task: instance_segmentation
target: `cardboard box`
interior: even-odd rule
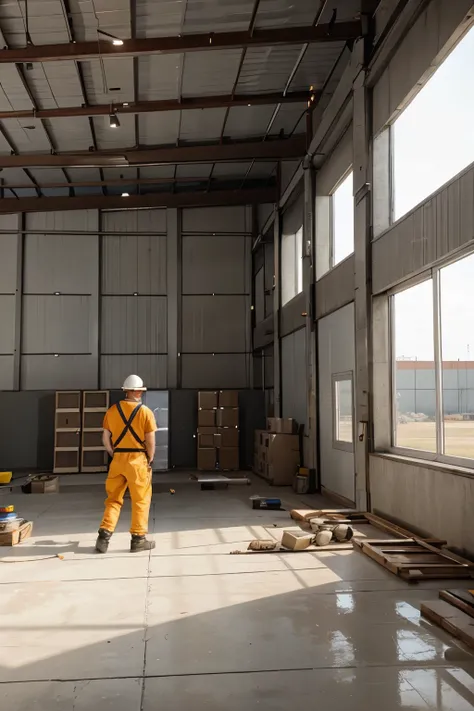
[[[205,410],[203,409],[198,411],[198,428],[205,427],[216,427],[216,410]]]
[[[220,438],[220,446],[227,448],[234,448],[239,446],[239,430],[236,428],[218,428],[218,435]]]
[[[238,408],[239,404],[239,392],[232,390],[219,391],[218,404],[219,408]]]
[[[298,426],[296,421],[291,418],[277,418],[277,433],[286,434],[296,434],[298,430]]]
[[[297,435],[277,434],[272,434],[268,433],[268,440],[264,449],[264,454],[267,467],[267,475],[269,480],[272,485],[292,485],[294,477],[300,464],[299,438]]]
[[[33,522],[23,520],[19,528],[13,531],[0,533],[0,546],[13,546],[18,544],[29,538],[31,535],[33,527]]]
[[[288,549],[293,550],[303,550],[307,548],[311,545],[313,538],[313,534],[300,534],[287,531],[284,531],[281,543],[282,546]]]
[[[211,471],[216,469],[217,457],[217,452],[215,448],[198,448],[197,455],[197,469],[205,471]]]
[[[36,494],[59,493],[59,477],[46,475],[47,476],[41,476],[36,478],[31,481],[31,493]]]
[[[271,418],[267,418],[267,431],[270,432],[277,432],[277,426],[278,418],[270,417]]]
[[[215,437],[217,434],[217,428],[213,427],[199,427],[198,430],[198,448],[215,448]]]
[[[199,409],[208,410],[214,409],[218,407],[218,391],[202,391],[198,393],[198,405]]]
[[[235,448],[226,448],[222,447],[219,451],[219,468],[222,470],[239,470],[239,449],[234,447]]]
[[[239,408],[226,408],[224,409],[217,409],[217,427],[238,427],[239,423]]]

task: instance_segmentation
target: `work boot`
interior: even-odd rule
[[[104,554],[107,552],[110,540],[112,536],[112,532],[105,530],[107,529],[100,528],[98,532],[98,537],[96,542],[96,546],[95,550],[99,553]]]
[[[131,545],[130,551],[133,553],[134,552],[148,551],[154,549],[157,544],[153,541],[148,541],[145,535],[136,535],[132,534]]]

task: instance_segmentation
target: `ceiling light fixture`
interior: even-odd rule
[[[121,196],[124,197],[129,197],[129,193],[127,192],[123,192]]]
[[[115,128],[120,127],[120,122],[118,116],[114,114],[110,114],[109,117],[110,126],[111,128]]]
[[[112,42],[113,46],[121,46],[124,44],[123,40],[109,33],[99,29],[97,30],[98,34],[102,35]]]

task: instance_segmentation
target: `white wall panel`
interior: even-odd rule
[[[95,315],[91,313],[91,296],[65,295],[58,296],[52,295],[25,295],[23,299],[22,354],[39,354],[46,353],[71,354],[90,353],[94,350],[91,342],[92,332],[92,326],[91,321]]]
[[[166,294],[167,288],[167,275],[166,271],[167,249],[166,236],[125,234],[123,235],[106,235],[102,237],[102,294],[162,294]]]
[[[474,164],[403,218],[374,242],[372,247],[373,263],[373,293],[379,293],[424,269],[474,240]]]
[[[133,233],[139,232],[146,233],[154,233],[152,232],[166,233],[166,209],[152,209],[148,210],[137,210],[103,211],[101,217],[102,232],[112,231],[110,232]]]
[[[14,370],[14,355],[0,355],[0,391],[5,390],[13,390]]]
[[[184,236],[182,240],[182,284],[183,294],[239,294],[246,293],[248,289],[246,281],[251,248],[250,237],[218,235],[197,235],[193,236]]]
[[[31,234],[26,234],[24,245],[24,281],[23,290],[25,294],[52,294],[57,291],[63,294],[88,294],[97,293],[98,287],[98,262],[99,256],[98,237],[94,235]]]
[[[46,355],[23,355],[21,359],[21,390],[98,389],[98,376],[97,357],[90,355],[62,355],[58,356]]]
[[[113,296],[102,298],[101,329],[101,353],[108,354],[117,354],[138,353],[142,354],[167,353],[167,297],[155,297]]]
[[[185,354],[181,355],[182,387],[187,388],[216,389],[225,388],[244,389],[250,387],[250,354],[219,354],[214,355],[208,354]]]
[[[16,289],[17,271],[18,234],[0,234],[0,248],[1,252],[0,265],[0,294],[14,294]],[[3,228],[1,222],[0,227]]]
[[[303,328],[281,339],[281,367],[282,389],[282,416],[286,418],[294,418],[300,424],[306,425],[307,413],[306,372],[305,364],[306,356],[306,330]]]
[[[98,226],[98,210],[75,210],[71,211],[30,213],[25,215],[25,230],[46,232],[51,231],[73,231],[77,232],[82,230],[86,232],[93,232],[97,230]]]
[[[316,194],[322,196],[331,194],[334,188],[351,166],[353,162],[352,129],[352,124],[351,124],[338,143],[331,154],[327,158],[325,162],[316,175]]]
[[[182,353],[242,353],[250,350],[250,344],[248,335],[249,313],[249,297],[240,295],[231,296],[183,296],[182,303]]]
[[[182,231],[186,233],[198,233],[205,232],[214,233],[245,232],[250,233],[252,228],[251,213],[251,209],[244,206],[230,206],[232,207],[196,208],[184,208],[182,212]]]
[[[322,319],[318,323],[319,383],[320,460],[321,464],[321,483],[327,489],[351,501],[355,499],[354,453],[333,448],[333,375],[352,371],[355,380],[354,304],[352,303]]]
[[[121,387],[126,377],[132,373],[138,373],[148,388],[163,389],[167,387],[167,362],[166,355],[142,355],[130,354],[128,355],[105,355],[101,357],[101,366],[100,387],[106,389],[116,389]]]
[[[15,348],[15,295],[0,295],[0,355],[13,354]]]

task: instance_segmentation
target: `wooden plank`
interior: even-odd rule
[[[439,594],[440,598],[445,601],[449,603],[474,619],[474,604],[464,599],[457,594],[464,591],[456,591],[442,590]]]
[[[433,545],[445,545],[447,541],[434,538],[427,538],[419,536],[408,530],[391,522],[371,513],[368,512],[364,514],[367,520],[379,529],[391,534],[398,535],[402,537],[417,539],[428,541]]]
[[[474,648],[474,620],[468,615],[443,600],[421,603],[421,614],[432,622],[439,626],[472,648]]]

